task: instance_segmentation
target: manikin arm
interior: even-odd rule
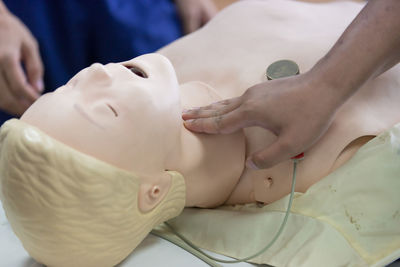
[[[400,0],[371,0],[349,26],[329,52],[309,71],[298,76],[260,83],[248,89],[242,96],[222,101],[206,107],[192,109],[183,113],[186,127],[192,131],[210,133],[230,133],[244,127],[255,126],[260,126],[270,130],[277,136],[276,141],[268,147],[256,152],[247,159],[247,166],[254,168],[266,168],[285,160],[306,150],[320,138],[330,125],[337,109],[367,81],[377,76],[397,63],[400,59],[400,7]]]

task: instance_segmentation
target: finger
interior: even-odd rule
[[[288,159],[293,156],[298,154],[293,149],[285,140],[285,138],[280,138],[268,147],[260,151],[255,152],[248,158],[246,162],[246,166],[253,169],[263,169],[271,167],[278,163]]]
[[[185,110],[183,112],[182,117],[184,120],[210,117],[222,115],[232,111],[240,106],[241,102],[241,100],[239,97],[237,98],[228,99],[216,102],[207,106]]]
[[[193,13],[195,14],[192,14],[185,19],[184,27],[184,31],[187,35],[188,34],[196,30],[201,27],[201,18],[197,13]]]
[[[6,88],[6,83],[4,78],[3,73],[0,73],[0,96],[1,94],[0,101],[0,109],[10,114],[18,116],[22,115],[24,111],[29,107],[24,104],[25,103],[19,103],[9,91],[7,87]]]
[[[22,47],[22,61],[24,62],[26,69],[28,81],[35,90],[40,93],[43,91],[43,65],[40,56],[39,50],[36,42],[31,41],[29,42],[25,42]]]
[[[185,14],[183,15],[181,15],[182,25],[183,29],[183,33],[186,34],[190,33],[190,20],[191,20],[190,16],[189,16]]]
[[[11,94],[17,99],[24,99],[32,103],[40,96],[26,81],[25,75],[23,71],[22,67],[18,60],[14,59],[8,60],[5,68],[3,68],[5,78],[6,82],[6,86],[10,89]]]
[[[188,120],[184,122],[185,127],[190,130],[195,132],[213,134],[229,134],[235,132],[240,129],[246,127],[252,126],[252,122],[246,119],[240,109],[236,109],[226,114],[220,115],[213,117]]]
[[[15,110],[15,115],[20,116],[22,116],[25,111],[33,104],[25,99],[20,99],[22,100],[15,100],[14,104]]]

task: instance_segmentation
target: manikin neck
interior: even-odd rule
[[[210,207],[220,205],[225,202],[236,185],[240,177],[244,167],[245,157],[245,138],[242,131],[228,135],[217,135],[199,134],[191,132],[185,128],[182,120],[180,147],[177,147],[173,154],[168,160],[165,169],[178,171],[184,176],[186,185],[186,206]],[[182,108],[188,108],[207,105],[216,101],[220,100],[220,98],[211,87],[199,82],[192,82],[181,86]]]

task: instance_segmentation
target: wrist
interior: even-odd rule
[[[321,66],[319,61],[313,68],[304,74],[306,76],[305,78],[308,82],[308,87],[310,90],[308,94],[312,95],[314,99],[318,99],[319,104],[324,110],[328,110],[332,113],[334,113],[338,110],[340,106],[346,102],[350,95],[346,92],[350,91],[346,86],[340,83],[340,80],[335,78],[335,74],[330,70],[326,69],[325,66]]]

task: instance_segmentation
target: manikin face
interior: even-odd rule
[[[97,63],[81,71],[76,75],[64,86],[51,93],[44,95],[27,110],[21,119],[37,127],[54,138],[82,152],[127,170],[150,175],[163,170],[167,158],[179,142],[181,125],[179,88],[173,67],[165,57],[157,54],[147,54],[122,63],[113,63],[102,65]]]

